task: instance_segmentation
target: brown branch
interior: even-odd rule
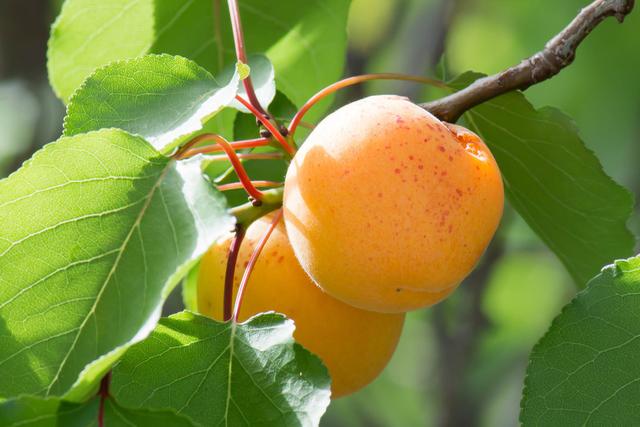
[[[456,122],[463,113],[473,107],[505,93],[515,90],[524,90],[533,85],[550,78],[557,74],[565,67],[573,62],[578,46],[595,27],[607,17],[614,16],[621,23],[634,7],[635,0],[595,0],[588,6],[582,9],[573,21],[557,35],[548,42],[543,50],[524,60],[519,64],[497,74],[479,79],[466,88],[441,99],[422,104],[421,106],[442,120],[449,122]]]

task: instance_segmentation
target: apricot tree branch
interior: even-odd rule
[[[621,23],[634,7],[635,0],[595,0],[588,6],[582,9],[569,25],[547,43],[544,49],[514,66],[497,74],[479,79],[464,89],[440,99],[420,105],[443,121],[450,122],[456,122],[463,113],[473,107],[505,93],[515,90],[524,90],[531,86],[554,76],[567,66],[573,62],[578,46],[597,25],[609,16],[614,16]]]

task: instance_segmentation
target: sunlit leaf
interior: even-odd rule
[[[201,175],[199,159],[178,162],[161,155],[142,139],[118,130],[105,130],[61,139],[45,147],[18,171],[0,183],[0,379],[0,397],[28,394],[82,399],[128,346],[144,338],[155,326],[165,297],[216,238],[233,227],[233,220],[226,212],[224,200]]]
[[[232,71],[219,80],[192,61],[185,58],[166,55],[148,55],[140,58],[116,62],[99,69],[88,78],[70,100],[65,121],[64,134],[68,136],[106,128],[119,128],[143,137],[159,150],[168,151],[176,145],[179,138],[201,129],[204,122],[233,101],[238,91],[239,76]]]
[[[326,369],[319,359],[293,341],[293,322],[277,314],[263,314],[241,324],[230,322],[222,323],[188,312],[183,312],[163,319],[149,338],[133,347],[114,369],[112,390],[118,401],[127,406],[151,408],[171,408],[201,424],[214,425],[316,426],[329,403],[329,379]]]

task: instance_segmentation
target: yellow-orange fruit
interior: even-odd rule
[[[245,320],[255,314],[273,310],[284,314],[295,321],[296,328],[294,334],[296,341],[321,358],[327,367],[332,378],[332,397],[339,397],[357,391],[377,377],[386,365],[394,352],[402,330],[405,314],[384,314],[361,310],[341,302],[327,295],[312,282],[297,262],[287,237],[282,220],[268,240],[257,262],[247,285],[240,312],[240,320]],[[223,318],[223,294],[225,270],[231,236],[217,242],[202,259],[198,282],[198,311],[219,320]],[[238,267],[234,281],[234,298],[244,269],[256,245],[269,226],[271,219],[260,219],[249,227],[239,253]]]
[[[493,236],[501,218],[504,200],[503,186],[499,169],[490,151],[478,136],[460,126],[445,124],[404,97],[386,95],[369,97],[346,105],[328,116],[314,129],[294,158],[286,176],[284,196],[284,215],[287,231],[296,256],[305,270],[321,288],[334,297],[360,308],[384,312],[401,312],[431,305],[445,298],[473,268]]]

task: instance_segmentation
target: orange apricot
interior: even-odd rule
[[[394,352],[403,327],[404,314],[384,314],[357,309],[332,298],[316,286],[298,264],[285,231],[284,225],[281,220],[264,247],[247,284],[240,311],[239,320],[244,320],[258,313],[274,310],[284,314],[295,321],[294,339],[306,348],[320,357],[327,367],[332,379],[332,398],[344,396],[360,389],[375,379],[385,367]],[[227,236],[214,244],[202,259],[199,273],[197,307],[199,312],[219,320],[223,319],[223,300],[224,278],[231,236]],[[238,256],[238,266],[246,266],[255,247],[270,224],[270,219],[262,218],[249,226]],[[238,267],[234,280],[234,298],[244,269]]]
[[[285,180],[284,215],[287,231],[294,251],[303,268],[324,291],[338,299],[359,308],[384,312],[402,312],[431,305],[448,296],[475,266],[496,231],[503,211],[504,195],[500,171],[490,151],[478,136],[462,127],[445,123],[403,97],[385,95],[368,97],[344,106],[328,116],[313,130],[292,161]]]

